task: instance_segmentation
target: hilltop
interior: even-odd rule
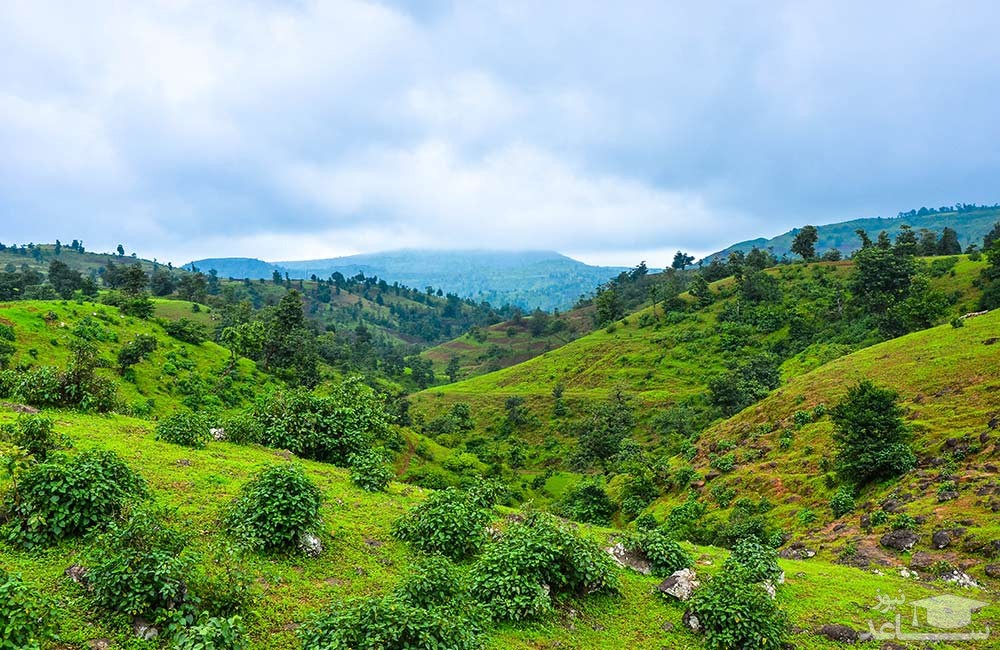
[[[951,208],[929,210],[925,208],[904,213],[892,218],[875,217],[855,219],[816,226],[819,237],[815,249],[820,253],[834,249],[846,255],[860,248],[862,243],[855,230],[863,229],[873,236],[882,230],[894,238],[905,224],[917,231],[926,229],[938,234],[946,227],[955,230],[963,250],[970,244],[981,244],[984,236],[1000,221],[1000,206],[978,207],[959,211]],[[734,251],[748,252],[755,247],[772,252],[778,258],[794,256],[790,247],[799,229],[795,228],[772,238],[763,237],[737,243],[717,252],[705,256],[705,260],[716,258],[725,259]]]
[[[465,251],[402,250],[317,260],[264,262],[245,258],[218,258],[198,260],[187,264],[185,268],[197,267],[203,271],[215,269],[221,277],[244,278],[270,278],[275,270],[294,279],[315,277],[328,278],[336,272],[348,278],[360,273],[417,288],[431,287],[466,298],[499,306],[510,304],[529,310],[569,309],[581,295],[588,295],[594,288],[621,272],[624,268],[591,266],[552,251],[508,251],[473,250]]]

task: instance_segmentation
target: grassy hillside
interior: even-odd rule
[[[981,580],[983,563],[1000,554],[1000,484],[997,473],[1000,460],[1000,311],[965,320],[965,327],[941,326],[882,343],[843,357],[793,379],[759,403],[705,431],[697,442],[697,452],[689,462],[704,479],[695,484],[707,503],[714,501],[712,495],[731,491],[733,499],[766,497],[775,505],[772,516],[796,538],[807,540],[831,560],[851,548],[868,560],[908,562],[909,554],[898,558],[878,545],[878,538],[888,530],[885,525],[864,532],[858,517],[878,511],[891,499],[898,503],[889,509],[916,517],[920,539],[913,552],[929,552],[933,560],[959,565]],[[832,423],[827,416],[814,417],[840,401],[850,386],[865,378],[898,392],[914,437],[913,445],[920,467],[897,480],[870,487],[857,496],[857,511],[836,520],[828,504],[838,484],[830,469]],[[934,531],[961,528],[963,532],[946,550],[933,550],[929,537]],[[737,462],[732,470],[720,473],[712,468],[714,460],[732,451]],[[662,514],[687,497],[682,491],[660,501],[654,509]],[[723,520],[729,511],[716,505],[708,517]],[[799,514],[808,509],[816,514],[816,521],[804,524]],[[674,467],[688,466],[686,459],[674,458]]]
[[[1000,209],[993,207],[967,212],[944,211],[931,214],[910,214],[893,218],[876,217],[856,219],[817,226],[819,239],[816,244],[816,251],[821,254],[831,248],[847,254],[861,247],[861,241],[855,231],[862,228],[874,239],[879,232],[886,231],[893,239],[904,224],[918,231],[925,228],[939,234],[946,227],[954,229],[964,250],[970,244],[982,245],[983,238],[1000,219]],[[770,251],[779,258],[784,256],[795,257],[790,248],[798,230],[794,229],[770,239],[762,238],[741,242],[705,257],[726,259],[731,252],[737,251],[748,252],[755,247]]]
[[[0,252],[0,270],[10,264],[19,270],[22,265],[39,272],[46,273],[50,260],[58,260],[81,272],[86,276],[92,274],[96,276],[100,270],[106,267],[109,261],[117,265],[139,263],[148,274],[154,267],[156,262],[136,257],[131,254],[122,256],[112,253],[101,253],[89,251],[80,252],[66,245],[62,246],[58,255],[54,244],[33,244],[31,249],[14,249],[11,245]],[[171,269],[179,275],[185,273],[182,269]],[[167,264],[159,264],[161,268],[166,268]]]
[[[426,496],[421,490],[393,483],[387,493],[371,494],[352,487],[344,471],[318,462],[299,461],[323,493],[324,553],[315,559],[282,555],[253,555],[243,559],[241,569],[256,577],[257,601],[247,618],[251,649],[290,650],[299,647],[294,630],[315,611],[344,597],[384,593],[400,582],[418,556],[390,535],[391,522]],[[242,447],[223,442],[210,444],[205,450],[192,450],[154,441],[149,422],[119,416],[99,417],[57,411],[48,413],[74,445],[73,454],[94,447],[114,450],[147,479],[155,499],[173,509],[172,523],[193,534],[193,549],[206,554],[225,541],[218,524],[221,509],[253,472],[268,464],[288,462],[289,454],[257,447]],[[488,633],[488,649],[578,648],[582,649],[699,648],[701,638],[685,630],[681,622],[683,608],[650,593],[659,580],[623,570],[621,596],[596,596],[560,602],[556,614],[536,623],[498,625]],[[808,561],[781,561],[788,580],[779,597],[797,631],[792,638],[795,647],[816,650],[841,647],[812,632],[825,623],[843,623],[863,631],[872,617],[879,626],[885,616],[870,611],[879,593],[905,593],[910,600],[957,590],[938,583],[918,583],[889,572],[886,576],[812,559]],[[165,643],[137,641],[128,620],[92,609],[84,591],[64,576],[64,570],[84,557],[92,539],[62,543],[41,552],[20,552],[0,543],[0,566],[21,574],[29,585],[57,599],[61,641],[47,645],[47,650],[89,647],[87,643],[103,638],[118,648],[136,649],[166,647]],[[698,559],[697,570],[703,577],[716,572],[726,551],[685,545]],[[976,626],[998,625],[1000,608],[994,605],[976,615]],[[614,531],[588,526],[581,528],[585,535],[606,544]],[[16,415],[0,408],[0,423],[12,421]]]
[[[76,340],[91,340],[98,352],[98,375],[114,380],[118,386],[118,395],[127,410],[158,415],[168,413],[183,404],[195,407],[233,408],[247,402],[269,380],[247,359],[238,359],[233,366],[229,351],[208,340],[196,345],[173,338],[156,322],[122,316],[117,308],[88,302],[58,301],[20,301],[0,304],[0,323],[13,329],[15,340],[11,343],[14,350],[7,362],[9,368],[23,370],[45,366],[65,368],[72,358],[71,345]],[[117,371],[117,352],[140,334],[155,337],[156,348],[149,356],[132,367],[127,377],[120,377]],[[174,316],[206,320],[212,316],[205,311],[192,312],[193,304],[180,301],[156,301],[157,313],[168,319]]]

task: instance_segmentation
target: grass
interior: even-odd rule
[[[285,650],[299,647],[293,630],[316,610],[343,597],[385,593],[400,581],[416,556],[390,535],[391,521],[423,498],[423,490],[393,483],[386,494],[370,494],[352,487],[344,470],[320,463],[300,461],[310,478],[320,486],[326,502],[323,508],[325,552],[317,559],[277,555],[251,556],[243,566],[258,578],[261,598],[248,620],[252,648]],[[173,523],[194,534],[193,547],[204,552],[224,540],[217,523],[224,506],[252,474],[269,463],[289,462],[286,452],[214,442],[202,451],[190,450],[154,440],[150,422],[121,416],[99,416],[52,410],[57,430],[73,440],[74,453],[92,447],[112,449],[148,480],[155,498],[174,509]],[[652,594],[657,579],[623,571],[622,594],[563,602],[549,619],[522,625],[500,625],[489,635],[488,648],[698,648],[701,640],[681,626],[682,608]],[[795,626],[803,630],[793,638],[796,647],[814,649],[838,647],[810,633],[824,622],[842,622],[863,630],[877,593],[905,593],[910,600],[947,591],[941,583],[919,583],[886,571],[884,575],[815,560],[781,562],[789,579],[780,597]],[[128,621],[93,609],[83,591],[62,575],[64,569],[79,560],[91,540],[69,540],[51,549],[27,553],[0,544],[0,562],[6,569],[23,574],[26,582],[59,600],[60,641],[48,648],[81,648],[89,639],[111,639],[116,647],[134,649],[160,647],[154,642],[140,642],[132,637]],[[686,545],[699,560],[696,570],[703,576],[715,573],[726,551]],[[1000,610],[994,605],[976,616],[976,625],[997,624]],[[585,525],[582,533],[606,544],[614,531]],[[15,414],[0,410],[0,422],[13,421]]]

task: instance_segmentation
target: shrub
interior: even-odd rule
[[[186,410],[180,410],[173,413],[156,424],[156,439],[183,446],[198,449],[203,449],[211,438],[209,419],[204,414]]]
[[[452,603],[446,607],[423,608],[412,604],[397,595],[389,595],[384,597],[358,599],[336,604],[318,615],[299,629],[303,650],[437,650],[446,648],[450,650],[473,650],[481,647],[480,638],[483,631],[482,617],[474,607]]]
[[[51,419],[38,415],[20,415],[17,420],[13,423],[0,426],[0,439],[6,439],[32,456],[36,462],[44,462],[50,452],[60,448],[61,440],[53,431],[53,423]]]
[[[883,525],[888,523],[889,517],[888,513],[883,510],[877,510],[872,513],[870,517],[870,524],[874,527]]]
[[[118,517],[125,505],[146,495],[145,482],[111,451],[91,450],[71,458],[63,454],[54,455],[45,462],[32,466],[19,477],[16,489],[8,497],[8,507],[11,520],[7,525],[7,538],[28,547],[45,544],[85,533],[96,527],[103,526]]]
[[[371,448],[375,440],[386,435],[388,420],[381,398],[357,378],[347,380],[337,387],[330,396],[321,396],[302,390],[272,393],[259,398],[253,409],[253,416],[263,428],[263,444],[289,450],[301,457],[347,466],[351,456]]]
[[[227,417],[222,420],[221,425],[225,433],[225,437],[227,441],[237,444],[260,444],[264,437],[262,425],[250,413],[239,413]]]
[[[159,321],[161,325],[168,335],[181,341],[196,345],[203,343],[207,338],[204,328],[199,324],[187,318],[181,318],[176,321],[163,320]]]
[[[640,537],[638,546],[650,562],[653,575],[660,576],[666,576],[685,568],[690,568],[694,563],[691,557],[677,542],[672,539],[667,531],[659,528],[647,532]]]
[[[24,584],[18,575],[9,573],[0,567],[0,648],[15,650],[39,650],[41,642],[50,638],[55,617],[51,602]]]
[[[731,472],[735,468],[736,460],[734,454],[730,453],[723,456],[715,458],[710,462],[710,466],[720,472],[725,473]]]
[[[571,519],[582,522],[597,524],[608,524],[617,509],[601,483],[595,479],[586,479],[567,492],[565,496],[558,506],[559,513]]]
[[[361,489],[372,492],[384,491],[395,475],[388,462],[386,454],[381,450],[372,449],[365,452],[352,456],[350,474],[352,483]]]
[[[891,525],[892,530],[913,530],[916,528],[917,524],[916,520],[910,515],[906,513],[900,513],[893,518]]]
[[[401,598],[406,602],[416,607],[431,607],[443,605],[462,594],[463,586],[453,564],[447,559],[441,556],[429,556],[422,559],[412,566],[405,581],[398,591]]]
[[[516,621],[535,617],[550,610],[553,598],[563,595],[583,595],[598,592],[611,592],[617,590],[617,577],[613,560],[597,544],[582,538],[550,516],[535,512],[522,522],[512,523],[499,541],[489,545],[473,566],[470,573],[471,591],[496,620]]]
[[[233,616],[228,618],[220,617],[213,617],[203,612],[195,624],[181,629],[174,635],[172,649],[177,650],[245,650],[249,647],[241,617]]]
[[[706,511],[706,506],[698,501],[696,497],[692,494],[685,503],[673,508],[668,515],[664,523],[665,530],[675,539],[697,542],[707,541],[701,521]]]
[[[394,522],[393,533],[401,541],[406,541],[424,552],[441,554],[456,560],[465,558],[477,552],[486,540],[485,529],[491,518],[490,511],[473,500],[475,495],[452,488],[432,493],[425,501]]]
[[[88,586],[96,604],[109,611],[120,612],[130,616],[143,616],[155,621],[161,621],[184,604],[187,596],[186,576],[196,559],[191,555],[184,552],[188,537],[164,525],[164,511],[154,508],[140,508],[133,512],[128,520],[122,523],[112,523],[106,533],[102,535],[89,557]]]
[[[130,367],[139,363],[148,357],[157,347],[157,341],[154,336],[143,334],[138,334],[135,338],[120,349],[117,356],[119,374],[124,374]]]
[[[806,526],[810,525],[816,521],[817,521],[818,517],[817,513],[810,508],[806,507],[799,511],[796,516],[797,520],[801,525]]]
[[[854,491],[850,487],[844,486],[837,491],[831,499],[830,504],[831,509],[835,517],[841,517],[855,509]]]
[[[319,513],[322,497],[320,491],[309,479],[299,465],[287,463],[267,467],[246,483],[224,517],[224,527],[233,537],[244,541],[251,549],[292,551],[296,548],[302,536],[314,532],[320,525]]]
[[[737,542],[725,562],[724,567],[738,566],[743,570],[750,581],[755,582],[770,581],[774,582],[779,580],[783,572],[778,564],[778,557],[774,548],[767,546],[752,538],[745,538]]]
[[[721,508],[727,508],[732,502],[736,495],[735,489],[729,486],[720,484],[712,487],[711,492],[712,497]]]
[[[734,648],[753,648],[761,650],[777,650],[784,647],[784,640],[787,634],[787,618],[761,584],[753,580],[747,572],[738,566],[730,565],[700,589],[695,591],[690,603],[690,610],[697,618],[705,634],[705,649],[710,650],[730,650]]]
[[[876,480],[898,476],[912,469],[916,463],[916,458],[909,445],[910,433],[902,419],[903,410],[897,403],[898,395],[891,390],[879,388],[866,379],[848,390],[847,396],[830,413],[835,426],[834,439],[837,445],[837,468],[843,480],[860,485]]]

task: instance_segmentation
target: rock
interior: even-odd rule
[[[224,441],[227,439],[225,431],[223,428],[211,428],[210,432],[212,436],[215,441]]]
[[[915,570],[928,571],[933,565],[935,560],[929,553],[923,552],[917,552],[913,554],[910,563],[910,568]]]
[[[695,614],[690,610],[686,610],[683,615],[682,621],[684,625],[693,631],[700,632],[702,628],[700,622]]]
[[[959,493],[954,490],[945,490],[937,493],[937,499],[940,504],[941,503],[953,500],[959,497]]]
[[[662,593],[670,595],[682,601],[687,601],[691,596],[694,590],[698,588],[700,584],[695,573],[689,569],[681,569],[665,579],[657,588]]]
[[[638,551],[626,548],[623,543],[619,543],[605,549],[620,566],[626,567],[644,575],[650,575],[651,571],[651,565],[645,555]]]
[[[898,511],[902,504],[898,499],[889,498],[884,501],[881,505],[884,511],[890,513],[895,513]]]
[[[932,546],[936,549],[943,549],[950,545],[951,541],[951,535],[949,531],[941,530],[935,532],[932,537]]]
[[[816,633],[833,641],[853,644],[859,640],[859,633],[849,626],[837,624],[828,624],[822,626]]]
[[[808,548],[800,542],[795,542],[780,552],[779,556],[784,559],[797,560],[802,560],[811,558],[815,556],[816,552]]]
[[[319,556],[323,551],[323,546],[321,541],[318,536],[308,533],[299,538],[299,550],[308,556],[314,558]]]
[[[906,579],[915,579],[920,578],[918,574],[905,568],[900,568],[900,576]]]
[[[906,650],[906,647],[900,644],[890,641],[884,641],[880,647],[880,650]]]
[[[78,564],[74,564],[65,569],[64,574],[77,584],[86,584],[87,580],[86,576],[87,572],[86,568]]]
[[[673,623],[669,621],[667,621],[662,624],[661,629],[665,632],[669,632],[673,631],[675,627]]]
[[[152,623],[141,617],[135,617],[133,620],[133,630],[137,638],[148,641],[157,638],[159,635],[159,630]]]
[[[768,594],[771,600],[775,600],[777,593],[775,585],[769,580],[765,580],[762,584],[763,587]]]
[[[112,647],[112,641],[104,638],[98,639],[93,639],[86,641],[86,645],[89,650],[110,650]]]
[[[955,569],[941,576],[943,580],[955,584],[964,588],[980,587],[971,576],[957,569]]]
[[[882,536],[880,540],[880,544],[885,547],[900,551],[905,551],[909,550],[915,545],[918,540],[917,535],[912,531],[903,529],[892,531]]]
[[[985,566],[984,571],[988,577],[996,579],[1000,579],[1000,565],[996,564],[993,564]]]

